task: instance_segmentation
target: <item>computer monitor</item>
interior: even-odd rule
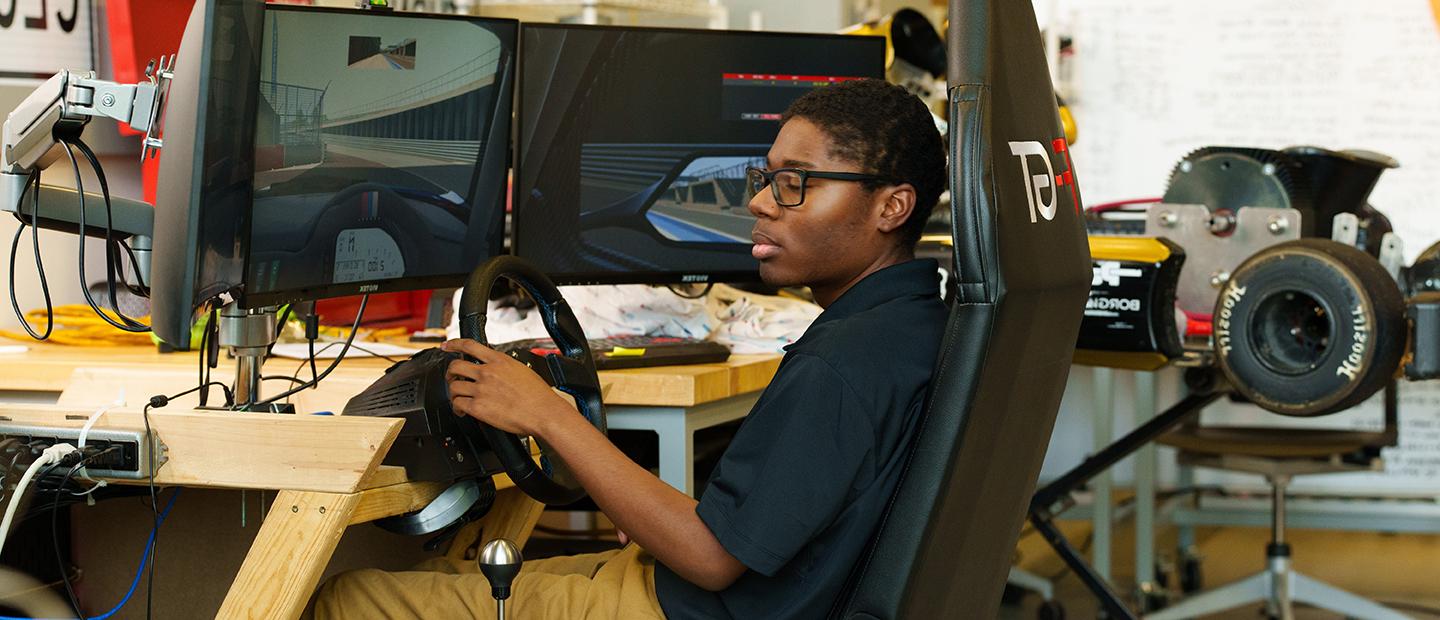
[[[242,305],[252,307],[354,294],[458,286],[476,265],[502,251],[517,22],[510,20],[268,5],[260,53],[257,120],[252,149],[255,160]]]
[[[764,167],[765,155],[778,132],[780,114],[801,94],[845,79],[885,77],[885,42],[879,37],[534,24],[522,26],[513,213],[515,254],[530,260],[559,283],[665,283],[758,280],[758,263],[750,254],[753,217],[748,211],[744,179],[746,166]]]
[[[202,0],[195,2],[185,28],[163,114],[163,146],[160,157],[155,209],[150,297],[153,333],[170,345],[181,350],[190,349],[190,330],[196,309],[218,295],[240,289],[244,273],[243,226],[252,201],[253,144],[261,26],[264,4],[258,0]]]

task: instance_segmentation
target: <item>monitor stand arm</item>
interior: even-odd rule
[[[149,203],[119,197],[111,196],[111,209],[108,218],[104,199],[100,194],[84,192],[84,208],[85,236],[105,239],[107,222],[113,226],[111,233],[116,240],[125,240],[135,255],[138,278],[142,287],[149,287],[154,209]],[[79,192],[73,188],[42,184],[39,197],[40,216],[35,218],[35,202],[30,195],[21,196],[29,176],[0,170],[0,212],[8,212],[24,223],[44,229],[73,234],[80,232],[81,212]]]
[[[99,79],[94,71],[60,71],[38,86],[0,122],[0,211],[13,213],[20,221],[42,228],[104,238],[109,225],[113,236],[119,239],[131,238],[130,247],[135,251],[137,275],[144,286],[148,283],[154,208],[143,202],[112,197],[108,217],[104,198],[87,192],[81,198],[75,189],[42,185],[38,197],[43,210],[37,219],[35,196],[25,196],[25,188],[31,177],[61,159],[66,140],[77,139],[92,118],[101,117],[128,124],[133,129],[147,133],[141,143],[141,162],[155,155],[163,143],[158,134],[159,120],[174,69],[174,56],[166,57],[146,68],[146,79],[130,85]],[[84,231],[78,230],[82,214],[86,225]]]
[[[261,401],[262,366],[270,347],[276,341],[277,314],[274,307],[251,309],[240,308],[238,303],[232,302],[220,308],[219,317],[219,344],[229,349],[236,358],[237,369],[233,392],[236,405],[243,408]]]

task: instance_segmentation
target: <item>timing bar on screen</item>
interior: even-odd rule
[[[810,87],[823,84],[835,83],[866,78],[847,76],[791,75],[783,74],[745,73],[724,73],[722,77],[726,85],[756,85]]]

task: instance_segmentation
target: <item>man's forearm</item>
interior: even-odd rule
[[[711,590],[723,589],[744,571],[744,567],[727,552],[695,512],[696,500],[669,486],[633,462],[597,430],[578,416],[555,416],[554,422],[538,433],[564,460],[596,503],[617,526],[669,568],[692,583]]]

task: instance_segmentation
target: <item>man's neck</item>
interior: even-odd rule
[[[834,284],[811,284],[811,292],[815,302],[823,308],[827,308],[831,305],[853,286],[870,275],[883,269],[906,262],[914,258],[913,250],[896,248],[891,251],[879,256],[857,275],[842,283]]]

